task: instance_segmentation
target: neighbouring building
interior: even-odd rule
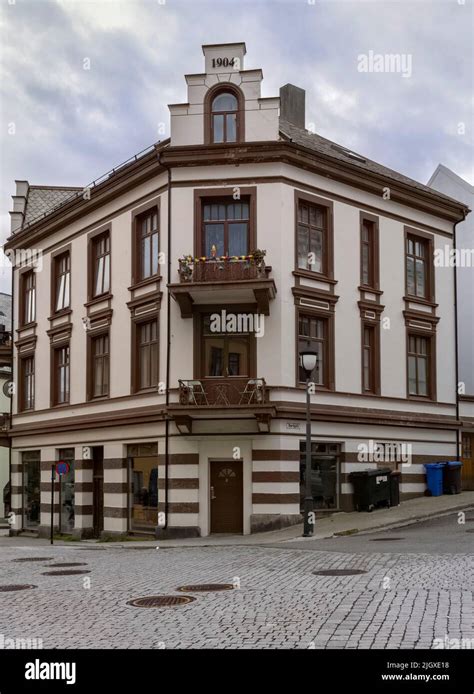
[[[0,291],[0,521],[6,517],[9,512],[10,487],[9,483],[10,473],[10,440],[8,434],[10,419],[11,391],[12,345],[11,339],[12,311],[12,296]]]
[[[459,396],[460,417],[463,421],[462,436],[463,488],[474,490],[474,227],[473,216],[469,215],[466,219],[459,222],[456,227],[456,245],[458,253],[457,259],[458,329],[459,378],[460,385]],[[440,163],[427,184],[432,188],[461,201],[472,210],[474,204],[474,186]]]
[[[425,494],[424,462],[456,458],[460,426],[456,414],[454,270],[433,265],[434,250],[452,244],[454,225],[465,217],[468,206],[305,129],[305,91],[287,83],[275,97],[261,97],[262,70],[244,69],[245,43],[203,46],[204,71],[186,75],[187,91],[184,103],[170,105],[170,136],[84,188],[54,188],[17,181],[7,251],[20,251],[14,270],[15,312],[14,372],[17,385],[12,424],[12,506],[16,513],[15,532],[26,528],[48,533],[52,509],[56,527],[82,536],[147,531],[163,536],[256,531],[299,522],[305,446],[306,385],[298,354],[309,347],[319,356],[311,378],[312,482],[315,505],[321,513],[354,508],[350,471],[384,465],[401,467],[401,500]],[[55,483],[54,509],[51,505],[51,465],[67,461],[70,470]]]

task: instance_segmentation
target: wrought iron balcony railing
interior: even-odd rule
[[[213,258],[205,257],[199,258],[185,257],[179,259],[179,273],[180,283],[201,282],[228,282],[248,280],[266,279],[271,269],[263,260],[264,252],[259,253],[261,254],[235,257],[226,256]]]
[[[251,406],[264,405],[268,403],[268,390],[264,378],[242,379],[233,377],[232,379],[179,380],[179,401],[180,405],[199,407],[222,406]]]

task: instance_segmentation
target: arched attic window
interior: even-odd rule
[[[207,142],[213,144],[232,143],[241,141],[243,138],[243,98],[239,89],[238,91],[232,86],[226,85],[210,93],[207,100],[207,117],[206,138]]]

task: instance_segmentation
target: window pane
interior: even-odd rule
[[[224,115],[213,115],[213,143],[220,143],[224,141]]]
[[[219,338],[206,338],[204,342],[205,362],[205,376],[224,376],[224,347],[225,343],[224,338]]]
[[[428,393],[427,367],[427,359],[422,357],[418,359],[418,394],[426,396]]]
[[[318,230],[311,229],[310,234],[310,243],[311,263],[309,266],[312,271],[318,272],[322,272],[323,237],[322,232]]]
[[[65,276],[64,302],[63,308],[66,308],[70,306],[70,273],[69,270]]]
[[[214,244],[217,250],[217,255],[220,256],[224,255],[224,224],[205,224],[205,244],[204,253],[207,257],[211,257],[211,249]]]
[[[227,93],[222,93],[217,96],[213,101],[212,106],[212,112],[221,111],[237,111],[237,98],[233,94]]]
[[[142,239],[142,277],[146,278],[150,277],[151,273],[151,236],[147,236]]]
[[[298,237],[297,241],[298,245],[298,267],[304,269],[308,269],[309,237],[308,230],[301,226],[298,226]]]
[[[236,142],[236,114],[235,113],[231,114],[226,114],[226,142]]]
[[[159,263],[159,251],[158,246],[159,248],[158,242],[159,238],[157,233],[152,235],[152,274],[155,275],[158,273]]]
[[[407,261],[407,290],[408,294],[413,295],[415,294],[415,286],[414,263],[414,259],[408,256]]]
[[[424,261],[417,259],[416,262],[416,295],[422,297],[426,297],[425,276],[425,265]]]
[[[100,294],[104,292],[102,288],[103,286],[104,268],[104,257],[99,257],[98,261],[96,277],[95,296]]]
[[[105,258],[104,282],[103,287],[103,291],[104,293],[109,291],[110,287],[110,255],[106,255]]]
[[[229,225],[229,255],[245,255],[248,253],[247,236],[247,223],[233,223]]]
[[[412,356],[408,356],[408,375],[409,393],[416,395],[417,393],[416,368],[416,357]]]
[[[369,246],[363,243],[362,250],[362,281],[364,285],[369,285],[370,280],[369,269]]]
[[[239,338],[233,337],[228,340],[228,370],[230,376],[249,376],[248,358],[249,342],[247,338]]]

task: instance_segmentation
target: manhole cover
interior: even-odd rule
[[[14,562],[32,562],[49,561],[53,559],[52,557],[28,557],[24,558],[20,558],[12,560]]]
[[[50,571],[42,573],[42,575],[53,576],[65,576],[85,574],[90,572],[89,570],[85,570],[81,569],[83,570],[66,570]]]
[[[370,541],[374,542],[378,542],[397,541],[404,540],[404,538],[400,537],[388,537],[384,538],[380,538],[370,539]]]
[[[234,590],[234,584],[197,584],[195,585],[180,586],[177,590],[181,592],[206,592],[219,591]]]
[[[53,569],[58,568],[74,567],[79,566],[86,566],[87,564],[88,563],[71,562],[69,563],[59,563],[48,565],[48,569],[49,568]]]
[[[333,570],[324,570],[312,572],[316,575],[325,576],[341,576],[358,575],[367,573],[367,571],[358,569],[337,569]]]
[[[176,596],[173,595],[169,596],[150,596],[137,598],[127,602],[126,604],[136,607],[152,608],[153,607],[167,607],[183,605],[196,600],[196,598],[189,596]]]
[[[9,585],[0,585],[0,592],[5,592],[18,591],[36,588],[37,586],[30,584],[13,584]]]

